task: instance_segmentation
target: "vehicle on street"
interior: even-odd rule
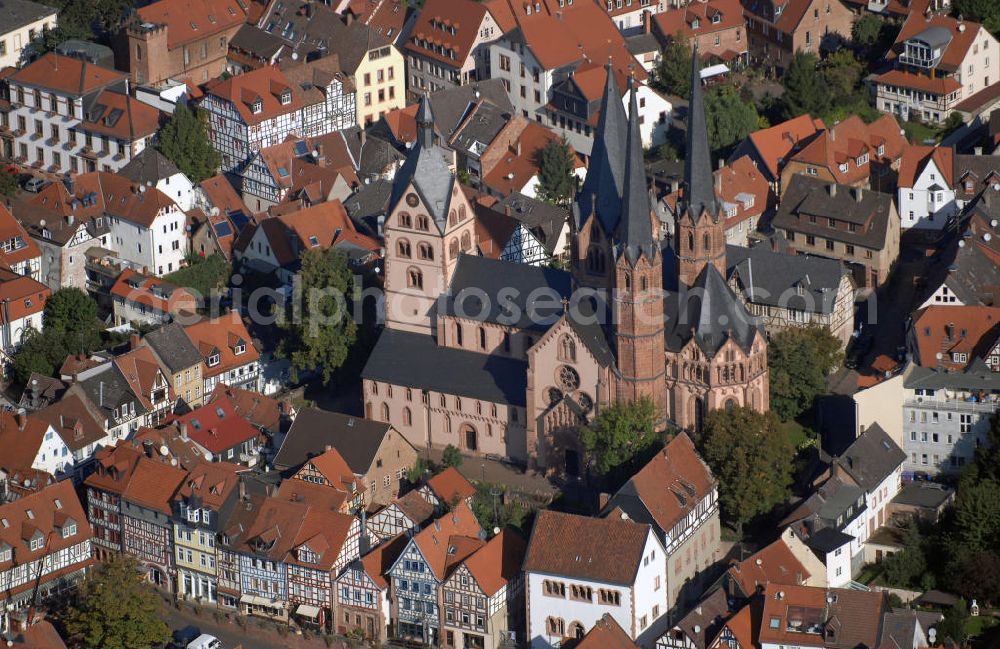
[[[209,634],[202,634],[187,645],[186,649],[223,649],[222,642],[217,638]]]
[[[24,182],[24,189],[29,192],[36,193],[38,192],[48,184],[48,181],[42,178],[37,177],[33,177]]]

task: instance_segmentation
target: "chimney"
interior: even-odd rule
[[[509,205],[505,205],[504,210],[505,215],[509,217],[513,216],[512,215],[512,209],[510,205],[508,204]]]
[[[831,197],[835,197],[836,195],[837,189],[837,185],[834,183],[832,183],[828,185],[828,192]]]
[[[353,24],[354,20],[354,16],[352,12],[348,11],[344,13],[344,19],[347,26],[351,26]]]
[[[983,149],[980,145],[979,147],[974,147],[974,155],[979,156],[983,155]]]
[[[719,158],[717,163],[718,167],[717,167],[720,171],[725,165],[725,159],[721,158]]]
[[[153,442],[148,439],[143,440],[142,444],[144,452],[147,457],[152,459],[154,457]]]
[[[63,182],[66,189],[70,196],[75,196],[75,181],[74,177],[71,173],[67,172],[63,178]]]
[[[651,29],[652,13],[648,10],[644,10],[642,14],[643,26],[644,33],[651,34]]]
[[[854,189],[854,198],[857,203],[861,203],[863,199],[863,189],[859,187]]]
[[[367,136],[367,132],[363,129],[362,128],[359,135],[361,148],[362,146],[363,148],[366,143]]]
[[[179,431],[181,439],[187,441],[188,439],[188,426],[186,422],[182,422],[179,426]]]
[[[324,447],[324,451],[327,452],[331,451],[333,449],[332,445],[328,444],[327,443]]]
[[[238,480],[238,492],[240,500],[245,500],[247,496],[245,482],[242,480]]]
[[[133,350],[137,349],[140,346],[141,338],[139,334],[134,332],[129,336],[130,349]]]
[[[23,432],[26,427],[26,415],[20,412],[15,415],[15,419],[17,423],[18,430]]]
[[[716,194],[721,194],[722,186],[722,174],[717,172],[713,174],[714,178],[714,187]]]
[[[321,165],[325,165],[325,154],[322,143],[317,143],[315,147],[316,155],[316,160],[317,164]]]

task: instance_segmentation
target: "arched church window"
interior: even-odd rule
[[[589,412],[593,407],[593,400],[588,394],[580,392],[576,398],[579,404],[584,411]]]
[[[433,261],[434,257],[433,247],[429,243],[421,242],[418,246],[418,250],[419,258],[425,260],[429,260]]]
[[[418,269],[409,269],[407,272],[407,284],[409,288],[423,289],[423,281],[422,272]]]
[[[631,277],[630,273],[626,273],[624,276],[624,289],[627,290],[631,290]]]
[[[563,395],[562,391],[554,387],[550,387],[547,391],[547,395],[548,401],[550,405],[554,405],[558,403],[563,399]]]
[[[457,213],[455,210],[451,210],[449,214],[449,216],[448,221],[450,226],[453,226],[457,224]]]
[[[478,329],[479,345],[480,349],[485,349],[487,345],[486,342],[486,331],[484,327],[480,326]]]
[[[559,354],[559,359],[566,362],[576,362],[575,343],[570,336],[564,336],[560,339]]]
[[[458,215],[459,221],[463,221],[466,217],[466,212],[465,205],[460,205],[458,209]]]
[[[445,415],[444,422],[444,424],[445,432],[450,433],[452,432],[452,428],[451,419],[449,415]]]
[[[592,273],[604,273],[605,269],[605,262],[603,253],[597,246],[593,246],[588,250],[587,261],[587,270]]]
[[[429,230],[429,224],[428,217],[424,215],[417,216],[417,229],[425,231]]]
[[[461,241],[461,249],[465,252],[469,251],[471,247],[471,237],[468,231],[467,231],[462,234]]]
[[[412,425],[412,414],[409,408],[406,406],[403,410],[403,424],[407,426]]]
[[[689,252],[694,252],[695,243],[694,242],[694,234],[690,232],[688,234],[688,248]]]
[[[412,218],[410,214],[406,212],[400,212],[399,216],[400,227],[412,228]]]
[[[463,346],[463,326],[459,323],[455,323],[455,340],[457,346]]]
[[[411,246],[409,241],[405,239],[400,239],[397,244],[398,255],[403,258],[411,258]]]
[[[381,409],[381,418],[383,422],[389,422],[390,418],[389,411],[389,407],[387,403],[383,403]]]
[[[459,241],[455,238],[451,238],[449,245],[449,258],[454,259],[458,256],[459,250]]]
[[[731,413],[735,407],[736,405],[734,400],[732,399],[727,399],[725,403],[725,409],[726,411]]]
[[[711,247],[711,242],[710,235],[706,232],[703,236],[703,247],[705,252],[709,252]]]

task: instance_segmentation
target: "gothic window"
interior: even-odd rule
[[[503,345],[504,351],[509,353],[511,350],[511,337],[509,332],[504,332],[503,337]]]
[[[460,205],[458,209],[458,217],[460,221],[464,220],[466,217],[466,212],[465,205]]]
[[[597,246],[592,246],[588,251],[586,263],[588,271],[592,273],[604,273],[605,269],[605,260],[602,252]]]
[[[580,379],[578,373],[572,368],[568,366],[561,366],[558,371],[558,382],[561,388],[566,391],[573,391],[580,387]]]
[[[402,211],[399,215],[400,224],[402,227],[411,228],[412,226],[412,218],[410,214]]]
[[[459,323],[455,323],[455,339],[456,345],[460,347],[463,346],[463,326]]]
[[[449,415],[445,415],[444,422],[445,432],[450,433],[452,432],[452,428],[451,419]]]
[[[411,258],[411,247],[410,242],[404,239],[400,239],[397,244],[398,255],[403,258]]]
[[[381,418],[383,422],[389,422],[390,417],[389,412],[389,407],[387,403],[383,403],[381,409]]]
[[[468,231],[467,231],[462,234],[461,239],[461,249],[465,252],[469,251],[471,247],[471,237]]]
[[[403,410],[403,424],[407,426],[412,425],[412,415],[411,411],[407,406]]]
[[[423,289],[423,281],[422,272],[418,269],[409,269],[407,272],[407,284],[409,288]]]
[[[429,224],[428,219],[425,215],[421,215],[417,217],[417,228],[420,230],[427,231],[429,228]]]
[[[480,349],[486,349],[486,331],[484,327],[481,326],[478,328],[479,344]]]
[[[588,412],[592,409],[594,404],[592,398],[588,394],[580,392],[577,396],[577,400],[579,404],[583,410]]]
[[[624,289],[626,290],[630,290],[631,288],[631,276],[628,272],[624,276]]]
[[[450,226],[453,226],[457,224],[457,213],[455,210],[451,210],[449,214],[449,216],[448,221]]]
[[[646,276],[642,276],[641,279],[641,291],[646,291],[647,289],[647,280]]]
[[[459,251],[459,244],[457,239],[452,238],[449,244],[449,255],[451,259],[455,259],[458,255]]]
[[[575,343],[570,336],[563,336],[560,340],[558,359],[567,362],[576,362]]]
[[[434,260],[434,254],[433,249],[429,243],[423,242],[418,245],[418,250],[419,258],[425,260]]]
[[[736,405],[734,400],[732,399],[727,399],[725,403],[725,410],[728,412],[732,412]]]
[[[711,242],[710,235],[706,232],[703,236],[703,246],[705,252],[709,252],[711,247]]]
[[[694,234],[690,232],[688,234],[688,248],[689,252],[694,252],[694,246],[695,248],[694,239]]]
[[[552,387],[547,390],[547,394],[548,400],[550,405],[554,405],[558,403],[563,399],[563,395],[562,391],[554,387]]]

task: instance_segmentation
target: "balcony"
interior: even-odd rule
[[[1000,401],[993,400],[983,401],[968,401],[960,399],[929,397],[917,397],[904,400],[904,407],[932,410],[941,410],[957,412],[991,414],[1000,407]]]

